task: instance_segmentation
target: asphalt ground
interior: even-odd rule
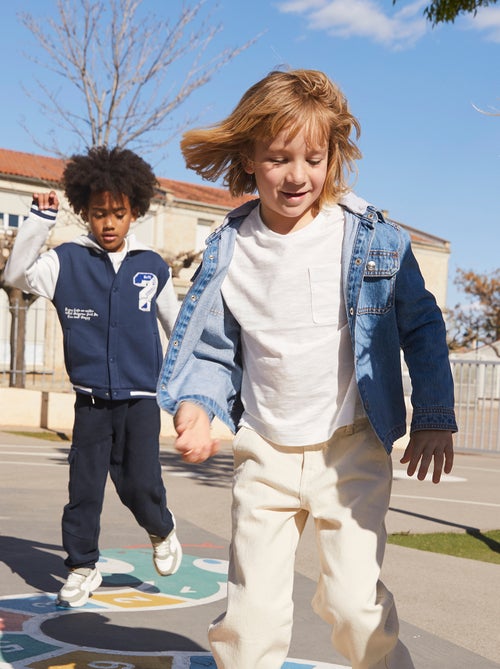
[[[103,585],[85,608],[68,611],[55,608],[54,596],[66,576],[60,539],[60,517],[67,495],[67,454],[70,442],[54,442],[11,434],[6,429],[0,432],[0,613],[4,629],[0,644],[0,669],[169,669],[215,667],[209,653],[206,630],[209,622],[224,610],[224,589],[229,537],[232,457],[229,443],[224,442],[220,454],[203,465],[185,465],[173,450],[170,439],[163,442],[161,456],[169,504],[176,516],[178,531],[185,557],[177,575],[162,579],[153,570],[147,536],[121,504],[111,484],[107,487],[101,534]],[[383,580],[395,595],[401,622],[401,637],[410,650],[417,669],[500,669],[500,565],[388,545],[383,570]],[[387,532],[483,531],[500,528],[500,455],[457,455],[453,473],[438,485],[408,479],[398,461],[402,451],[394,450],[394,480],[391,507],[387,517]],[[310,607],[318,571],[312,527],[308,522],[297,553],[296,564],[294,634],[285,669],[346,667],[346,661],[330,646],[328,626],[315,615]]]

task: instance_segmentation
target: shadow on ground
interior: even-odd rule
[[[161,464],[170,474],[189,477],[201,484],[210,486],[225,487],[230,487],[232,482],[233,468],[233,458],[232,451],[227,448],[221,448],[221,452],[200,464],[192,464],[184,462],[180,456],[176,451],[161,450],[160,459]]]
[[[50,638],[68,643],[73,643],[78,646],[105,649],[111,648],[115,651],[146,652],[201,651],[207,650],[188,637],[165,629],[154,629],[143,626],[146,618],[145,613],[129,614],[120,615],[120,624],[113,624],[108,617],[100,613],[92,612],[74,612],[69,615],[63,615],[48,619],[42,623],[41,630]],[[153,617],[156,621],[159,616]]]
[[[467,534],[482,542],[492,550],[493,552],[500,553],[500,543],[493,539],[484,535],[479,528],[461,524],[430,516],[392,507],[389,507],[389,510],[394,512],[412,516],[433,522],[439,525],[443,525],[446,527],[451,527],[463,529]]]
[[[66,578],[67,570],[61,557],[62,547],[57,544],[37,542],[33,540],[3,535],[0,539],[0,560],[8,566],[12,573],[18,574],[23,581],[34,589],[43,592],[57,592],[61,586],[61,581]],[[59,550],[58,554],[51,552]]]

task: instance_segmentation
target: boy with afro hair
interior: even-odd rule
[[[56,308],[63,332],[66,369],[76,394],[74,425],[69,460],[69,498],[62,515],[62,535],[69,575],[57,597],[57,605],[65,607],[82,607],[103,579],[96,565],[99,558],[98,540],[106,479],[109,472],[122,503],[130,509],[137,521],[148,532],[153,548],[153,563],[160,575],[174,574],[180,566],[183,551],[175,533],[175,520],[167,505],[159,458],[160,411],[156,401],[156,386],[162,360],[162,351],[157,319],[169,337],[178,311],[178,304],[168,266],[159,255],[137,241],[129,231],[131,223],[148,211],[157,182],[149,164],[129,149],[92,147],[85,155],[73,155],[64,168],[63,187],[70,206],[88,225],[89,232],[44,253],[40,251],[56,221],[59,199],[55,191],[34,194],[30,213],[20,229],[5,270],[4,281],[24,291],[50,299]]]

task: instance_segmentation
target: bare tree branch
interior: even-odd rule
[[[474,104],[472,104],[472,105],[474,109],[482,114],[489,116],[500,116],[500,111],[495,109],[493,110],[495,111],[488,111],[480,108]]]
[[[163,3],[162,12],[177,12],[175,18],[161,19],[151,14],[141,14],[142,0],[56,0],[56,14],[43,19],[26,12],[20,14],[21,23],[31,32],[42,52],[29,58],[49,75],[38,79],[26,92],[53,126],[43,137],[33,135],[25,120],[23,124],[35,145],[52,154],[65,159],[71,151],[62,149],[56,129],[67,131],[76,141],[75,152],[91,146],[102,145],[126,147],[147,154],[168,144],[173,135],[194,119],[187,119],[183,124],[175,126],[171,116],[194,91],[208,83],[219,70],[254,43],[259,37],[252,39],[241,46],[214,52],[214,42],[223,28],[213,23],[211,11],[203,20],[202,13],[208,0],[195,0],[178,3]],[[11,290],[3,281],[3,270],[13,240],[6,236],[0,243],[0,287],[8,293],[16,336],[11,336],[11,351],[17,351],[10,367],[14,370],[24,370],[25,320],[28,307],[34,297]],[[170,258],[174,275],[199,260],[199,253],[189,251]],[[24,377],[15,374],[16,383],[24,383]]]
[[[20,20],[35,38],[46,57],[30,56],[33,62],[53,74],[60,84],[57,88],[44,80],[37,80],[36,92],[31,89],[26,93],[35,100],[42,113],[57,127],[68,130],[85,146],[104,144],[139,149],[147,153],[166,145],[173,135],[171,116],[194,91],[208,83],[220,69],[257,41],[258,36],[238,47],[226,48],[213,53],[214,42],[223,26],[214,23],[211,10],[204,19],[202,13],[208,0],[197,0],[192,4],[183,2],[175,18],[160,19],[152,14],[138,15],[143,0],[57,0],[57,16],[42,20],[27,12],[20,14]],[[45,138],[33,137],[33,141],[42,148],[61,156],[65,155],[53,133],[51,146],[47,146]],[[195,119],[190,118],[175,128],[177,132]],[[157,133],[160,129],[164,136],[158,140]]]

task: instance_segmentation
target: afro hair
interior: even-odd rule
[[[105,146],[91,147],[85,155],[73,155],[66,164],[63,174],[63,185],[67,199],[75,213],[82,214],[88,207],[91,195],[98,192],[108,191],[115,195],[127,195],[132,209],[136,212],[138,217],[143,216],[148,210],[158,184],[150,165],[135,153],[130,150],[117,147],[110,149]]]

